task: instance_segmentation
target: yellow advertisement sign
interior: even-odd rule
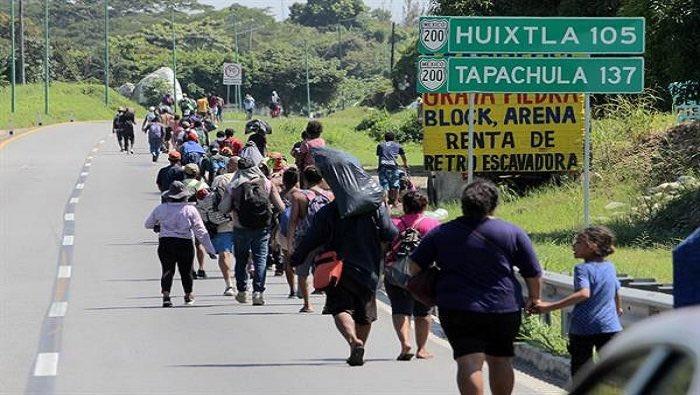
[[[583,164],[584,100],[581,94],[482,94],[475,94],[474,119],[474,168],[476,172],[516,173],[521,172],[564,172],[580,169]],[[469,102],[467,93],[424,94],[422,119],[424,135],[423,148],[425,169],[431,171],[468,172],[468,128]]]

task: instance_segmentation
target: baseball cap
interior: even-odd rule
[[[224,147],[223,149],[222,147],[221,153],[222,155],[230,157],[233,156],[233,152],[231,148],[229,147]]]
[[[190,164],[185,165],[184,170],[185,174],[195,176],[198,174],[199,174],[199,167],[198,165],[193,163],[188,163]]]
[[[174,151],[170,151],[168,155],[169,160],[179,160],[181,159],[181,155],[180,152],[173,150]]]

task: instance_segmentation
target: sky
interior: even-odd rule
[[[289,7],[296,2],[306,2],[301,0],[211,0],[199,0],[200,3],[213,5],[218,8],[222,8],[232,4],[237,3],[247,7],[256,8],[269,8],[277,20],[285,19],[289,14]],[[392,19],[397,22],[403,20],[403,0],[364,0],[365,4],[371,8],[383,8],[392,12]],[[422,4],[427,4],[428,0],[420,0]]]

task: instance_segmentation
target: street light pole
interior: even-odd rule
[[[309,118],[311,118],[312,114],[311,109],[310,84],[309,79],[309,66],[308,47],[308,43],[309,42],[305,41],[305,56],[306,76],[306,80],[307,102],[307,106]]]
[[[234,13],[232,14],[233,18],[234,40],[235,62],[239,64],[239,53],[238,38],[236,18],[236,14]],[[239,111],[241,110],[242,106],[241,89],[241,85],[234,85],[235,89],[234,91],[234,95],[236,98],[236,105]]]
[[[44,68],[44,111],[47,116],[49,113],[49,0],[44,0],[44,15],[45,45]]]
[[[110,72],[109,55],[109,4],[108,0],[104,0],[104,48],[104,98],[105,106],[109,106],[109,76]]]
[[[15,7],[14,0],[10,0],[10,6],[11,42],[11,66],[10,64],[11,72],[11,112],[15,114],[16,108],[16,73],[15,66],[16,62],[15,55],[16,50],[15,45]]]
[[[174,100],[173,108],[173,112],[177,112],[177,104],[176,87],[177,81],[176,72],[177,68],[176,47],[175,21],[175,9],[173,6],[171,9],[171,19],[172,41],[172,50],[173,72],[173,102]]]

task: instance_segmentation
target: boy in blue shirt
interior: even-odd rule
[[[622,314],[621,301],[619,293],[620,285],[614,265],[605,258],[614,252],[614,235],[607,227],[596,226],[585,229],[576,236],[573,246],[575,258],[583,259],[584,263],[576,265],[574,269],[574,293],[556,302],[539,302],[533,309],[540,314],[574,305],[569,333],[569,352],[571,356],[571,371],[572,377],[592,356],[594,348],[598,351],[617,333],[623,330],[618,317]]]

